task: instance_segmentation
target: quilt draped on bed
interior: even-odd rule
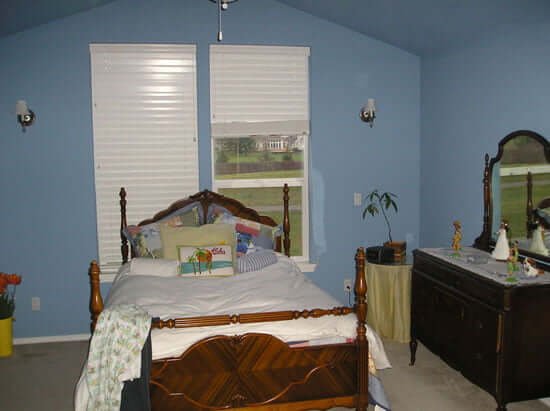
[[[141,377],[141,361],[142,349],[150,331],[151,319],[147,312],[134,305],[116,305],[104,310],[99,317],[90,344],[88,358],[78,383],[75,399],[75,411],[120,411],[121,395],[124,381]]]

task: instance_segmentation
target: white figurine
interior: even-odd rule
[[[533,232],[532,235],[532,239],[529,250],[535,253],[540,254],[545,256],[549,256],[549,251],[544,242],[544,232],[540,224],[539,224]]]
[[[525,275],[529,277],[533,277],[538,275],[542,273],[542,270],[537,269],[534,262],[531,258],[525,258],[523,263],[523,267]]]
[[[503,222],[500,227],[496,244],[494,249],[492,252],[491,256],[495,259],[499,261],[507,261],[510,255],[510,249],[507,237],[506,224]]]

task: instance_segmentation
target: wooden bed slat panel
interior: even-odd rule
[[[186,403],[184,409],[220,409],[230,407],[255,406],[293,401],[304,401],[308,399],[347,396],[354,395],[356,388],[356,352],[354,344],[348,344],[314,347],[291,348],[283,342],[272,336],[264,334],[247,334],[233,337],[223,336],[212,337],[196,344],[178,358],[154,361],[152,376],[154,404],[158,404],[159,409],[173,409],[167,403],[182,401]]]

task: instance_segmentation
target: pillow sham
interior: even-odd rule
[[[235,247],[235,238],[233,226],[225,224],[208,224],[197,227],[175,227],[165,224],[160,224],[160,232],[163,258],[179,260],[178,247],[189,246],[201,246],[228,245],[233,250]]]
[[[128,275],[148,275],[162,277],[176,277],[178,274],[178,261],[159,258],[158,259],[144,258],[133,258],[130,262],[130,266]]]
[[[221,213],[215,219],[213,223],[216,224],[229,224],[233,225],[235,232],[237,244],[236,245],[237,255],[240,256],[249,253],[258,247],[269,250],[274,248],[274,241],[277,235],[280,235],[280,231],[279,227],[273,227],[229,214]]]
[[[233,251],[231,246],[227,245],[218,245],[210,246],[182,246],[178,247],[179,264],[178,265],[178,274],[183,277],[196,277],[229,276],[234,274],[233,261]]]
[[[157,222],[141,226],[132,225],[123,230],[123,233],[129,241],[137,257],[162,258],[162,245],[160,235],[160,225],[164,223],[174,227],[185,226],[199,226],[201,221],[201,208],[200,203],[194,202],[178,210]]]
[[[261,250],[256,252],[248,254],[242,256],[237,259],[237,272],[242,273],[253,271],[257,271],[262,269],[277,262],[277,257],[276,253],[272,250]]]

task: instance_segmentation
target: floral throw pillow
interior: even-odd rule
[[[141,226],[132,225],[127,227],[123,232],[130,243],[137,257],[158,258],[162,258],[162,245],[160,233],[160,224],[166,224],[172,227],[195,227],[200,225],[201,219],[201,207],[199,203],[192,203],[178,210],[166,217],[154,223]]]

